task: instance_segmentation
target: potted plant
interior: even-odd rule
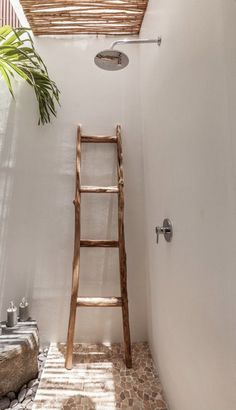
[[[9,26],[0,27],[0,72],[12,96],[14,97],[12,82],[12,78],[17,75],[27,82],[34,90],[39,109],[39,119],[38,124],[42,124],[49,123],[52,115],[56,116],[56,103],[59,103],[59,91],[54,81],[50,79],[46,66],[34,47],[33,41],[28,29],[22,28],[14,29]]]

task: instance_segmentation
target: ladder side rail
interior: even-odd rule
[[[132,366],[131,343],[130,335],[129,316],[128,302],[127,283],[127,264],[125,246],[124,219],[124,184],[123,161],[122,143],[121,136],[121,128],[118,124],[116,128],[117,142],[117,172],[119,192],[118,193],[118,223],[119,245],[119,253],[120,275],[120,283],[122,304],[123,327],[125,350],[125,356],[126,366],[131,369]]]
[[[80,192],[81,182],[81,127],[78,125],[77,134],[76,163],[76,173],[75,200],[73,201],[75,209],[75,217],[74,240],[74,253],[72,267],[72,288],[70,309],[70,313],[68,329],[67,342],[66,365],[66,369],[72,369],[73,353],[73,348],[75,328],[76,314],[77,306],[77,302],[79,283],[80,257],[80,246],[81,226],[80,222],[81,202],[81,196]]]

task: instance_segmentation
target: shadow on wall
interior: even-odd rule
[[[74,213],[72,202],[74,195],[74,188],[76,125],[63,123],[59,119],[44,127],[37,126],[37,109],[31,89],[27,86],[21,84],[16,102],[6,98],[6,104],[0,109],[5,121],[1,125],[0,158],[0,286],[0,307],[1,319],[5,320],[5,311],[11,299],[18,305],[23,295],[28,298],[32,307],[32,316],[38,320],[42,340],[65,340],[67,327],[71,280],[71,267],[73,247]],[[115,294],[119,291],[118,256],[113,254],[118,250],[102,249],[92,251],[84,249],[81,253],[81,269],[83,273],[81,283],[81,294],[107,295],[111,291]],[[82,229],[84,237],[112,239],[117,223],[116,201],[114,195],[100,196],[92,195],[84,199],[82,206],[84,223]],[[100,156],[99,147],[92,152],[85,149],[83,166],[84,172],[84,184],[99,185],[99,178],[104,180],[117,178],[113,168],[110,176],[107,170],[111,163],[115,163],[113,153],[105,147],[103,153],[105,160]],[[104,333],[105,340],[110,340],[115,319],[119,333],[121,328],[121,311],[95,309],[93,312],[94,334]],[[90,319],[91,312],[80,311],[80,321],[81,337],[92,332]],[[97,169],[102,170],[101,175],[97,175]],[[27,105],[27,118],[24,112]],[[107,185],[115,185],[113,181]]]
[[[13,138],[7,138],[8,128],[8,118],[14,111],[13,101],[2,80],[0,83],[0,244],[1,242],[0,251],[0,312],[2,311],[3,305],[3,301],[6,277],[6,233],[8,229],[9,215],[9,208],[8,206],[11,201],[12,189],[12,182],[11,171],[14,165],[14,154],[15,142]],[[9,130],[10,137],[13,133]]]
[[[49,327],[54,323],[54,333],[59,332],[60,322],[57,317],[63,318],[67,317],[67,312],[61,301],[70,285],[66,277],[63,273],[71,270],[70,252],[73,232],[71,215],[72,209],[71,200],[73,196],[74,164],[74,140],[65,137],[59,144],[55,142],[57,138],[57,128],[60,124],[40,128],[37,124],[37,108],[31,88],[20,83],[16,102],[8,99],[6,93],[1,100],[1,109],[0,174],[0,238],[1,242],[0,253],[0,305],[1,319],[5,319],[5,310],[10,300],[14,300],[18,304],[21,297],[27,296],[33,304],[32,316],[36,316],[35,311],[39,312],[39,323],[42,313],[46,317],[50,315]],[[27,100],[27,118],[25,114],[25,104]],[[1,94],[5,93],[1,88]]]

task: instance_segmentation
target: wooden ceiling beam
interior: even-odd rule
[[[55,33],[66,34],[115,34],[119,35],[126,34],[138,34],[140,30],[145,11],[147,6],[148,0],[120,0],[118,4],[115,0],[52,0],[48,1],[44,0],[20,0],[23,9],[31,27],[35,35],[55,35]]]

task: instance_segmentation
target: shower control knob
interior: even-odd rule
[[[165,239],[167,242],[171,242],[173,235],[173,226],[171,222],[168,218],[165,218],[163,222],[163,226],[161,227],[157,226],[155,229],[156,235],[156,241],[158,244],[159,240],[159,235],[162,234],[163,234]]]

